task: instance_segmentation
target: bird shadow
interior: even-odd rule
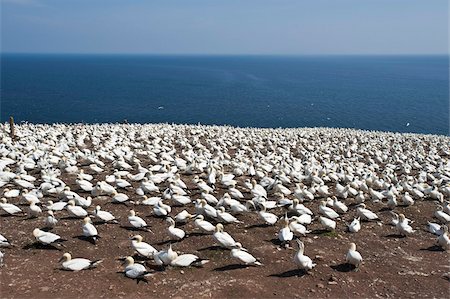
[[[156,245],[165,245],[170,243],[174,244],[179,242],[182,240],[174,240],[171,239],[167,240],[156,243]]]
[[[197,251],[201,252],[202,251],[206,251],[211,250],[209,251],[218,250],[226,250],[220,246],[216,245],[212,245],[214,246],[210,246],[199,249]]]
[[[76,236],[72,238],[77,238],[77,239],[91,243],[92,245],[96,245],[96,241],[92,238],[80,235],[81,236]]]
[[[52,250],[56,250],[60,251],[61,249],[53,245],[49,244],[48,245],[42,244],[38,242],[33,242],[35,243],[28,244],[22,247],[22,249],[26,250],[31,249],[37,249]]]
[[[7,214],[4,214],[0,215],[0,217],[4,218],[11,217],[19,217],[27,215],[25,214],[16,215],[5,213]]]
[[[444,249],[437,245],[434,245],[426,248],[422,248],[419,250],[425,251],[440,252],[445,251]]]
[[[149,229],[143,228],[138,228],[130,226],[126,226],[120,225],[120,228],[127,229],[125,230],[136,232],[140,232],[144,231],[149,232]]]
[[[274,239],[266,240],[266,242],[269,242],[277,246],[279,246],[283,245],[283,242],[281,241],[277,238],[272,238]]]
[[[303,270],[299,269],[292,269],[294,270],[289,270],[281,273],[273,274],[269,275],[269,277],[274,277],[285,278],[297,276],[298,277],[302,277],[308,274],[307,273],[307,272]]]
[[[383,207],[379,209],[379,212],[392,211],[392,209],[387,207]]]
[[[188,237],[197,236],[202,236],[211,235],[205,232],[191,232],[193,233],[188,233],[187,235]]]
[[[356,267],[353,265],[346,263],[341,263],[343,264],[333,265],[329,266],[334,270],[340,272],[350,272],[354,270],[355,270]]]
[[[228,265],[221,267],[215,268],[214,271],[218,271],[221,272],[234,270],[243,269],[248,267],[247,265],[237,264],[230,264],[232,265]]]
[[[264,223],[260,224],[262,223],[258,224],[255,224],[248,226],[245,227],[245,229],[262,228],[266,228],[270,226],[269,224]]]
[[[61,217],[60,220],[82,220],[83,218],[83,217],[67,216],[63,216],[65,217]]]
[[[388,235],[384,236],[387,238],[405,238],[405,236],[398,234],[390,234]]]

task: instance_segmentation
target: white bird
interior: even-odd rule
[[[47,204],[46,208],[49,210],[56,211],[61,211],[66,207],[67,203],[68,202],[64,202],[60,201],[55,203],[52,201],[48,201]]]
[[[170,225],[168,228],[168,232],[169,236],[170,236],[176,240],[180,240],[184,238],[186,234],[185,233],[182,229],[178,228],[175,227],[175,221],[170,217],[169,216],[166,220]]]
[[[176,267],[188,267],[192,265],[198,267],[202,266],[210,261],[208,260],[204,260],[193,254],[181,254],[183,255],[179,255],[174,259],[170,262],[170,265]]]
[[[83,218],[87,216],[88,214],[86,210],[79,206],[76,206],[74,200],[69,200],[68,204],[67,204],[66,208],[70,216],[78,218]]]
[[[93,214],[95,217],[97,219],[103,222],[112,222],[117,223],[117,221],[114,215],[113,216],[110,212],[101,210],[101,206],[97,205],[93,213]]]
[[[242,221],[240,221],[235,217],[229,213],[225,212],[225,208],[223,207],[219,207],[217,210],[217,217],[219,221],[226,223],[239,223]]]
[[[95,243],[97,240],[97,238],[99,238],[97,229],[95,227],[91,222],[91,221],[90,217],[85,217],[83,220],[82,230],[83,236],[91,240]]]
[[[405,192],[403,196],[402,197],[402,201],[405,206],[410,206],[414,204],[414,200],[413,199],[409,194],[408,192]]]
[[[29,217],[32,218],[36,218],[42,213],[42,209],[38,206],[37,206],[35,202],[31,202],[29,206],[28,213]]]
[[[22,212],[22,210],[14,204],[8,203],[7,202],[6,198],[1,198],[0,201],[0,208],[1,208],[7,213],[11,215],[15,215],[16,214]]]
[[[213,207],[208,204],[207,203],[205,199],[200,199],[199,202],[200,204],[198,208],[198,214],[202,214],[211,218],[217,218],[217,210]]]
[[[292,231],[294,235],[298,236],[299,235],[305,236],[308,233],[310,233],[310,231],[306,229],[306,228],[302,223],[298,222],[297,218],[301,218],[299,217],[296,216],[292,217],[294,219],[289,225],[290,230]]]
[[[349,232],[356,233],[361,229],[360,218],[359,216],[358,218],[354,218],[352,222],[348,225],[348,228]]]
[[[161,199],[153,208],[153,214],[159,217],[167,216],[171,211],[171,207],[170,206],[163,203]]]
[[[293,219],[297,222],[304,225],[308,225],[311,224],[312,220],[312,219],[311,215],[307,214],[303,214],[299,216],[292,216],[291,220],[292,219]]]
[[[262,197],[267,199],[267,192],[264,188],[264,187],[258,184],[257,184],[256,180],[253,179],[252,182],[252,187],[251,192],[254,197]]]
[[[158,202],[162,200],[162,198],[160,197],[153,197],[147,198],[144,194],[144,200],[141,201],[140,204],[154,206],[158,204]]]
[[[326,206],[326,201],[321,201],[319,208],[319,213],[331,219],[334,219],[339,218],[339,214],[337,213],[332,209]]]
[[[129,239],[131,239],[131,243],[134,250],[140,255],[147,258],[152,258],[154,254],[158,252],[153,246],[145,242],[143,242],[143,237],[140,235],[136,235]]]
[[[292,206],[289,207],[289,210],[299,215],[307,214],[309,215],[313,215],[313,212],[308,208],[303,205],[304,204],[299,203],[299,200],[296,198],[295,197],[292,201]]]
[[[8,247],[13,245],[7,240],[7,238],[0,234],[0,247]]]
[[[170,265],[178,256],[178,253],[172,250],[172,244],[169,244],[169,248],[166,250],[162,250],[158,252],[153,255],[154,260],[157,265],[162,266]]]
[[[429,233],[430,232],[438,236],[439,236],[443,233],[443,229],[442,229],[441,225],[437,224],[438,223],[427,222],[428,226]]]
[[[216,229],[216,227],[212,224],[209,222],[205,220],[203,215],[197,215],[195,218],[195,219],[194,223],[196,227],[201,228],[199,229],[205,232],[214,232]]]
[[[396,226],[399,235],[406,236],[415,232],[411,226],[409,225],[407,220],[405,220],[405,215],[403,214],[399,214],[399,220]]]
[[[117,193],[115,190],[114,193],[112,195],[112,203],[124,203],[129,200],[129,196],[123,193]]]
[[[223,231],[223,226],[220,222],[216,225],[216,229],[213,235],[213,236],[218,243],[222,246],[229,249],[233,248],[235,246],[236,242],[231,235],[230,235],[226,232]]]
[[[61,237],[58,235],[50,232],[46,232],[37,228],[33,230],[33,235],[38,242],[44,245],[50,245],[53,243],[58,241],[62,241]]]
[[[175,216],[175,222],[178,223],[186,223],[189,219],[193,218],[193,214],[192,216],[188,211],[184,210],[183,210]]]
[[[338,213],[342,213],[342,214],[347,212],[348,211],[348,207],[342,202],[338,200],[334,195],[333,198],[333,207]]]
[[[320,216],[319,219],[319,220],[321,223],[325,228],[325,230],[335,230],[336,226],[336,222],[328,218]]]
[[[64,270],[73,271],[77,271],[94,268],[95,267],[103,261],[102,259],[93,261],[83,258],[78,258],[72,259],[70,253],[64,253],[61,259],[60,258],[60,262],[62,262],[62,267]]]
[[[141,217],[137,216],[134,210],[130,210],[129,213],[128,219],[130,224],[135,228],[140,229],[147,229],[149,226],[147,224]]]
[[[445,224],[442,228],[443,229],[443,233],[437,238],[437,244],[447,251],[450,249],[450,239],[448,235],[448,228]]]
[[[299,247],[299,248],[297,252],[294,256],[294,262],[297,266],[300,269],[306,271],[313,269],[316,266],[308,256],[304,255],[304,244],[298,238],[297,240],[296,240]]]
[[[262,263],[258,261],[255,257],[248,252],[248,250],[242,247],[241,243],[238,242],[232,247],[231,252],[231,257],[238,259],[242,264],[247,265],[256,266],[260,266],[263,264]]]
[[[48,228],[52,228],[56,225],[58,221],[54,215],[53,211],[51,210],[49,210],[47,211],[48,215],[45,219],[45,227]]]
[[[191,203],[191,199],[188,196],[184,195],[176,194],[172,194],[171,196],[171,200],[173,201],[175,205],[182,206],[186,205],[190,203]]]
[[[282,227],[278,234],[278,239],[284,244],[292,240],[294,235],[290,228],[289,221],[287,217],[287,215],[285,215],[284,219],[283,217],[284,224],[283,229]]]
[[[373,212],[367,209],[366,210],[366,206],[363,202],[362,204],[359,204],[359,205],[356,210],[357,210],[357,215],[363,220],[375,220],[379,219],[377,215]]]
[[[434,216],[438,219],[444,224],[450,222],[450,215],[448,214],[443,211],[443,207],[440,205],[438,205],[438,210],[435,211]]]
[[[135,263],[133,257],[129,256],[125,258],[125,267],[124,272],[127,277],[134,279],[146,281],[146,277],[153,275],[153,274],[148,271],[142,264],[136,263]]]
[[[267,224],[269,225],[273,225],[277,222],[278,218],[275,214],[268,212],[266,212],[266,207],[265,203],[261,202],[260,205],[262,207],[261,211],[258,212],[259,217]]]
[[[3,192],[4,192],[3,196],[6,198],[14,198],[19,196],[20,195],[20,191],[17,189],[12,189],[12,190],[5,188]]]
[[[357,271],[358,270],[361,263],[362,263],[363,259],[361,255],[357,250],[356,252],[356,244],[354,243],[350,243],[350,247],[346,255],[346,263],[350,264],[354,266],[355,266],[355,271]]]

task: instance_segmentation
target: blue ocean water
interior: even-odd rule
[[[1,90],[0,121],[5,122],[12,114],[17,122],[26,121],[36,123],[71,122],[120,122],[126,119],[130,122],[149,123],[167,122],[180,123],[225,124],[237,126],[268,127],[344,127],[386,131],[449,134],[449,56],[140,56],[118,55],[47,55],[1,54]]]

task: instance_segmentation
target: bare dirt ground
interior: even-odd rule
[[[2,298],[128,298],[151,297],[165,298],[195,297],[199,298],[276,297],[346,298],[379,297],[426,298],[450,298],[449,270],[449,254],[434,246],[436,237],[425,230],[427,220],[431,220],[436,204],[431,201],[417,201],[413,207],[396,207],[397,212],[402,212],[415,222],[411,225],[418,231],[411,236],[404,238],[397,236],[395,228],[389,225],[391,217],[381,204],[368,203],[368,207],[379,214],[382,222],[363,222],[360,233],[352,234],[347,232],[345,222],[349,223],[355,215],[354,206],[339,222],[335,233],[324,233],[318,230],[320,225],[317,220],[307,228],[314,231],[301,239],[305,244],[305,253],[318,264],[308,275],[298,270],[292,260],[297,248],[295,242],[291,242],[290,248],[279,247],[277,236],[281,223],[271,227],[264,226],[256,213],[238,216],[243,223],[224,226],[226,230],[265,265],[258,267],[243,267],[230,257],[230,251],[218,247],[211,235],[197,233],[192,222],[180,227],[190,234],[181,241],[172,243],[175,251],[186,253],[193,253],[211,261],[202,268],[168,268],[163,271],[158,271],[145,283],[132,280],[117,272],[123,269],[118,257],[134,254],[128,238],[137,233],[128,228],[127,213],[132,208],[151,225],[153,232],[139,232],[147,242],[159,249],[167,247],[170,241],[166,231],[168,225],[163,219],[152,216],[152,209],[147,206],[112,204],[108,197],[94,199],[90,213],[97,203],[105,210],[112,212],[119,220],[120,224],[96,224],[101,239],[94,245],[80,238],[82,219],[68,219],[66,210],[55,214],[60,223],[52,230],[67,240],[62,251],[36,246],[32,232],[35,227],[43,227],[45,212],[38,219],[10,216],[1,211],[1,232],[16,246],[2,249],[5,254],[4,266],[0,270],[0,294]],[[72,256],[105,260],[97,268],[78,272],[61,271],[58,261],[65,251],[71,252]],[[358,272],[351,271],[343,262],[350,242],[355,242],[365,261]],[[63,175],[62,179],[77,192],[74,175]],[[318,211],[318,202],[305,203],[316,215]],[[193,189],[192,176],[182,176],[189,188]],[[199,198],[199,190],[192,190],[191,198]],[[132,199],[137,199],[133,189],[129,189],[128,194]],[[276,215],[284,215],[283,208],[274,209]],[[175,215],[184,208],[176,207],[171,214]],[[225,191],[219,187],[216,197],[220,197]],[[151,270],[153,261],[149,260],[144,263]],[[105,174],[100,174],[95,179],[103,181]],[[85,197],[89,194],[80,191],[79,194]],[[192,205],[187,209],[194,214]],[[43,201],[50,200],[50,197],[44,197]],[[14,204],[19,200],[11,200]]]

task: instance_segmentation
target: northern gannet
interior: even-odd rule
[[[131,256],[127,256],[129,257],[126,257],[124,262],[125,264],[124,274],[128,277],[134,279],[141,280],[147,282],[146,277],[153,275],[153,274],[146,269],[142,264],[136,263],[135,263],[133,258]]]
[[[178,228],[175,227],[175,221],[170,217],[169,217],[165,219],[170,225],[168,228],[168,232],[170,237],[176,240],[180,240],[184,238],[186,234],[185,233],[182,229]]]
[[[14,215],[22,212],[22,210],[14,204],[8,203],[7,202],[6,198],[1,198],[0,201],[0,208],[1,208],[7,213],[11,215]]]
[[[64,270],[73,271],[77,271],[94,268],[95,267],[103,261],[102,259],[93,261],[83,258],[78,258],[72,259],[70,253],[64,253],[61,259],[60,258],[60,262],[62,262],[62,267]]]
[[[231,250],[231,257],[238,259],[239,261],[245,265],[258,266],[262,266],[262,263],[258,261],[255,257],[248,252],[248,250],[242,247],[241,243],[237,242],[238,243],[235,243]]]
[[[86,210],[79,206],[76,206],[74,200],[69,200],[67,205],[66,208],[70,216],[78,218],[83,218],[87,216],[88,214]]]
[[[233,248],[235,246],[236,242],[228,233],[223,231],[223,226],[220,222],[216,225],[216,229],[213,235],[213,236],[218,243],[222,246],[229,249]]]
[[[45,227],[50,229],[56,226],[56,225],[58,221],[54,215],[53,211],[51,210],[49,210],[47,211],[48,215],[45,219]]]
[[[144,257],[149,258],[153,257],[154,254],[158,252],[153,246],[147,243],[142,241],[143,237],[140,235],[136,235],[130,238],[131,242],[131,243],[134,250],[140,255]]]
[[[308,256],[304,255],[304,244],[298,239],[296,239],[299,248],[297,252],[294,256],[294,263],[296,264],[299,269],[306,271],[313,269],[316,266]]]
[[[129,222],[134,228],[146,230],[150,228],[149,227],[147,224],[141,217],[137,216],[134,210],[131,210],[130,209],[128,218]]]
[[[49,232],[47,232],[43,231],[38,228],[35,228],[33,231],[33,235],[38,242],[44,245],[50,245],[55,242],[62,241],[63,241],[59,235]]]
[[[98,232],[94,225],[91,222],[91,221],[90,217],[85,217],[83,220],[82,230],[83,236],[91,240],[95,243],[99,237],[98,234]]]
[[[346,255],[346,263],[350,264],[354,266],[355,266],[355,270],[356,272],[359,268],[359,265],[362,263],[363,259],[361,255],[357,250],[356,252],[356,244],[354,243],[350,243],[350,247]]]
[[[100,220],[102,222],[109,222],[118,223],[115,217],[110,212],[101,210],[101,206],[97,205],[93,213],[96,219]]]

